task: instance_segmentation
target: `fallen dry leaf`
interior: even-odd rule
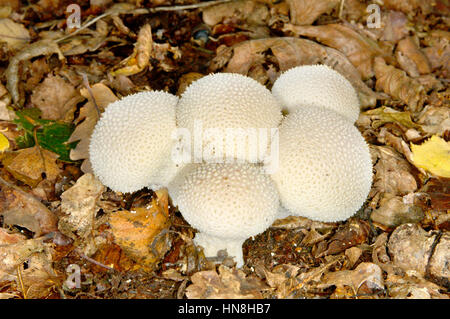
[[[42,119],[59,120],[64,120],[71,121],[73,118],[73,113],[76,107],[77,103],[81,102],[82,98],[71,84],[67,83],[63,78],[57,75],[56,76],[49,74],[42,83],[35,88],[31,97],[31,103],[42,111]]]
[[[76,141],[80,141],[75,148],[70,151],[70,156],[71,160],[89,159],[89,147],[90,137],[99,118],[96,106],[97,105],[101,112],[111,103],[118,99],[108,87],[101,83],[96,83],[90,88],[95,102],[95,105],[88,90],[89,89],[84,88],[79,91],[81,95],[88,99],[88,102],[80,109],[80,113],[77,119],[78,124],[67,142],[71,143]]]
[[[433,249],[433,245],[436,239],[436,234],[428,233],[416,224],[403,224],[395,229],[391,235],[388,244],[389,254],[391,255],[393,263],[405,271],[414,271],[420,276],[424,277],[427,272],[427,266]]]
[[[401,299],[449,299],[448,295],[441,293],[442,287],[439,286],[431,282],[426,280],[421,277],[404,275],[401,276],[393,274],[388,274],[385,282],[387,289],[390,298]]]
[[[399,11],[389,11],[382,15],[384,22],[384,28],[382,28],[382,33],[381,40],[385,41],[389,41],[396,42],[407,36],[409,31],[407,26],[408,20],[407,16],[403,13]]]
[[[34,233],[35,237],[38,237],[44,234],[52,232],[57,230],[57,219],[54,213],[52,212],[36,198],[34,196],[23,191],[16,186],[11,184],[0,178],[0,186],[2,191],[0,193],[0,215],[3,216],[3,223],[7,225],[17,225],[28,229]]]
[[[202,11],[202,18],[204,23],[211,26],[215,25],[221,22],[225,22],[237,24],[244,22],[250,25],[256,25],[265,24],[267,19],[269,18],[269,11],[265,4],[257,1],[249,0],[245,0],[243,1],[233,1],[205,8]]]
[[[349,248],[360,244],[366,242],[369,234],[370,230],[368,223],[362,220],[352,218],[347,221],[343,227],[339,228],[336,232],[328,241],[327,247],[325,251],[316,251],[315,255],[318,257],[335,254],[342,252]]]
[[[424,40],[427,46],[423,50],[427,58],[431,65],[433,71],[437,70],[440,68],[442,68],[443,77],[447,78],[450,74],[450,32],[442,30],[433,30],[428,33]]]
[[[265,63],[265,54],[270,48],[278,63],[280,71],[285,71],[290,68],[300,65],[319,64],[317,63],[325,64],[335,69],[346,77],[350,81],[357,91],[359,96],[362,107],[374,106],[376,102],[377,96],[361,79],[359,72],[345,56],[337,50],[321,45],[309,40],[290,37],[284,37],[278,38],[274,38],[260,39],[245,41],[233,47],[232,55],[226,49],[222,53],[228,57],[231,56],[224,71],[227,72],[233,72],[247,75],[256,65]],[[218,56],[217,59],[223,60],[224,56]],[[224,60],[218,64],[224,64]]]
[[[2,18],[0,21],[0,41],[8,43],[9,50],[13,51],[22,48],[31,38],[29,32],[22,24],[17,23],[12,20],[8,18]]]
[[[384,283],[382,269],[374,263],[362,262],[353,270],[345,270],[329,273],[325,275],[322,281],[323,285],[333,285],[339,288],[345,286],[351,287],[353,295],[368,294],[375,294],[384,291]]]
[[[90,173],[82,175],[73,186],[61,194],[61,212],[67,214],[59,219],[58,228],[63,234],[73,239],[76,238],[75,234],[82,238],[90,236],[94,227],[93,227],[95,216],[99,208],[97,202],[105,189],[105,187]]]
[[[388,228],[394,228],[402,224],[409,223],[418,223],[424,218],[424,214],[421,208],[412,204],[405,204],[401,196],[395,196],[389,193],[384,193],[379,203],[379,208],[371,212],[371,220],[378,225],[382,225]]]
[[[156,198],[152,198],[152,203],[146,207],[138,207],[131,210],[124,210],[113,213],[109,216],[109,222],[114,240],[124,251],[129,257],[138,262],[140,266],[146,269],[154,269],[158,261],[160,261],[169,248],[160,235],[163,230],[168,228],[170,222],[168,218],[168,194],[166,189],[162,189],[155,192]]]
[[[283,27],[283,31],[289,31],[297,35],[309,37],[317,39],[318,41],[343,53],[357,69],[361,75],[363,79],[368,79],[374,75],[372,61],[375,56],[382,55],[382,51],[376,42],[361,34],[349,27],[339,24],[332,24],[316,26],[298,26],[287,24]]]
[[[427,74],[431,72],[431,68],[427,58],[424,53],[422,53],[419,47],[415,42],[419,40],[412,37],[408,37],[401,40],[397,43],[396,54],[397,60],[402,68],[404,70],[412,77],[417,77],[420,75]]]
[[[376,79],[376,88],[390,95],[395,99],[398,99],[407,104],[409,108],[412,112],[419,112],[422,108],[424,96],[424,88],[418,81],[407,76],[407,74],[402,70],[398,69],[391,65],[386,64],[383,58],[377,56],[374,61],[374,67]]]
[[[53,40],[48,40],[47,39],[43,40],[37,41],[25,47],[9,60],[9,65],[5,72],[5,75],[7,79],[7,88],[11,96],[14,103],[19,105],[23,104],[24,98],[20,96],[19,89],[19,66],[21,61],[28,60],[32,58],[37,56],[50,54],[57,53],[60,60],[64,60],[64,57],[60,50],[58,46]]]
[[[432,3],[426,0],[384,0],[384,6],[389,9],[405,12],[403,13],[407,14],[416,13],[419,8],[421,9],[422,13],[426,14],[431,12],[432,10]]]
[[[135,74],[140,72],[148,66],[151,70],[150,57],[152,56],[153,46],[152,33],[151,28],[149,24],[145,24],[139,31],[135,48],[131,56],[127,57],[124,61],[121,62],[122,67],[110,73],[113,75],[123,75],[127,76]]]
[[[310,25],[321,15],[329,12],[336,7],[339,2],[338,0],[286,0],[289,6],[290,16],[290,20],[292,24],[299,25]]]
[[[375,173],[374,180],[371,193],[389,193],[395,195],[405,195],[413,192],[417,190],[417,183],[414,177],[411,173],[411,165],[397,152],[391,148],[386,146],[370,146],[371,152],[373,156],[373,162],[376,163],[374,167]]]
[[[186,295],[188,299],[260,299],[263,297],[260,291],[268,288],[261,280],[254,276],[246,276],[242,270],[227,267],[220,264],[219,269],[219,275],[215,270],[202,271],[198,272],[191,276],[192,284],[186,288]]]
[[[59,156],[56,154],[38,146],[34,146],[9,153],[2,159],[2,162],[8,172],[9,172],[17,179],[32,187],[36,187],[43,179],[43,174],[45,174],[45,179],[49,181],[55,181],[61,172],[56,161]]]

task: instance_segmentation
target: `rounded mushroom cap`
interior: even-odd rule
[[[332,222],[344,220],[353,215],[362,205],[366,199],[371,187],[372,179],[372,164],[368,146],[361,134],[348,120],[336,113],[323,108],[301,108],[288,115],[282,122],[279,132],[279,168],[272,176],[279,190],[281,204],[293,214],[324,222]]]
[[[133,192],[149,185],[157,185],[166,186],[172,177],[166,174],[174,175],[173,169],[165,169],[170,165],[172,142],[171,137],[172,131],[176,129],[175,108],[178,98],[168,93],[160,91],[150,91],[130,95],[110,104],[106,109],[97,123],[91,137],[89,149],[90,159],[94,173],[102,183],[115,191],[126,192]]]
[[[256,165],[244,163],[245,164],[191,164],[186,166],[169,185],[169,191],[174,203],[179,209],[186,221],[201,232],[211,236],[228,239],[244,239],[261,233],[273,223],[279,206],[279,199],[276,187],[270,177],[264,174],[262,168]]]
[[[290,113],[299,108],[306,107],[323,107],[334,111],[346,117],[353,123],[358,119],[360,108],[359,100],[356,91],[348,80],[338,72],[325,65],[305,65],[292,68],[281,74],[278,79],[274,82],[272,89],[272,93],[277,100],[281,103],[282,107]]]
[[[193,141],[192,145],[199,143],[203,150],[210,150],[208,156],[212,159],[223,158],[248,160],[251,156],[248,151],[248,143],[246,138],[241,138],[247,131],[253,129],[264,128],[268,129],[278,127],[282,117],[280,105],[274,98],[268,89],[253,79],[240,74],[228,73],[218,73],[205,76],[192,83],[181,96],[176,112],[178,128],[187,128],[194,139],[197,128],[202,134],[202,141]],[[242,135],[239,131],[236,138],[226,137],[230,128],[244,130]],[[216,129],[214,138],[208,137],[207,129]],[[236,147],[244,149],[244,155],[237,154]]]

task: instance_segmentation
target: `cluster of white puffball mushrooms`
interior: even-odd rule
[[[345,221],[361,208],[370,190],[372,181],[372,165],[368,146],[354,124],[359,115],[359,102],[356,91],[345,77],[325,65],[307,65],[293,68],[281,74],[273,85],[272,92],[255,80],[239,74],[221,73],[207,75],[192,83],[179,98],[166,92],[152,91],[130,95],[108,106],[95,127],[90,144],[90,159],[94,173],[102,183],[115,191],[133,192],[145,187],[156,188],[167,187],[171,198],[187,222],[199,231],[194,238],[195,245],[202,246],[206,257],[217,256],[217,251],[226,250],[229,256],[234,257],[238,267],[244,266],[242,246],[246,239],[263,232],[278,218],[295,215],[325,222]],[[278,129],[278,143],[277,147],[278,169],[268,173],[263,159],[258,161],[250,160],[248,151],[242,156],[229,150],[239,147],[238,143],[246,143],[245,150],[252,148],[247,139],[226,139],[227,128],[270,130]],[[207,133],[208,128],[224,134],[222,139],[211,139],[208,134],[200,135],[202,150],[209,153],[208,162],[194,154],[190,163],[174,163],[172,151],[192,146],[193,140],[179,147],[175,130],[189,130],[191,139],[198,138],[198,123],[202,132]],[[271,146],[256,140],[260,148]]]

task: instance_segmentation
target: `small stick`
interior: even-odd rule
[[[89,257],[77,250],[77,252],[79,255],[79,256],[96,265],[109,270],[113,271],[117,271],[117,270],[104,264],[97,261]]]

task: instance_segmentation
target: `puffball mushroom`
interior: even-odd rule
[[[226,249],[229,256],[234,256],[238,268],[243,265],[242,245],[246,239],[262,232],[274,222],[279,205],[279,199],[276,187],[270,177],[263,173],[263,169],[258,165],[246,163],[238,164],[226,164],[207,163],[203,164],[189,164],[181,171],[169,185],[169,192],[174,204],[178,206],[179,210],[185,219],[199,231],[193,241],[204,248],[205,256],[209,257],[216,256],[218,251]]]
[[[368,146],[361,134],[354,125],[341,115],[323,108],[300,108],[287,116],[283,121],[279,130],[279,168],[272,176],[278,188],[282,206],[294,215],[302,216],[315,220],[325,222],[333,222],[345,220],[354,214],[362,205],[367,197],[371,187],[372,179],[372,164]]]
[[[133,192],[150,185],[154,187],[165,187],[176,174],[175,164],[171,162],[172,139],[171,134],[176,129],[175,108],[178,101],[177,96],[161,91],[149,91],[129,95],[109,105],[97,123],[91,136],[89,151],[90,159],[94,173],[104,185],[115,191],[126,192]]]
[[[272,95],[281,102],[283,108],[289,113],[299,108],[310,107],[323,107],[334,111],[346,117],[353,123],[358,119],[360,108],[359,100],[356,92],[351,83],[340,73],[325,65],[305,65],[292,68],[281,74],[278,79],[274,82],[272,89]]]
[[[228,135],[227,128],[244,130],[277,128],[282,118],[281,109],[279,103],[267,88],[250,77],[232,73],[217,73],[205,76],[193,82],[183,93],[177,106],[176,114],[178,127],[188,129],[191,133],[194,149],[196,142],[200,144],[202,154],[192,152],[194,161],[198,162],[205,157],[213,162],[219,159],[237,159],[251,161],[252,155],[248,148],[252,145],[260,145],[259,140],[251,142],[246,139],[245,134]],[[207,135],[208,131],[216,130],[214,137]],[[263,154],[268,150],[258,151]],[[203,136],[195,135],[199,132]],[[204,151],[208,151],[206,157]],[[266,136],[270,136],[268,131]],[[240,148],[243,152],[239,153]]]

